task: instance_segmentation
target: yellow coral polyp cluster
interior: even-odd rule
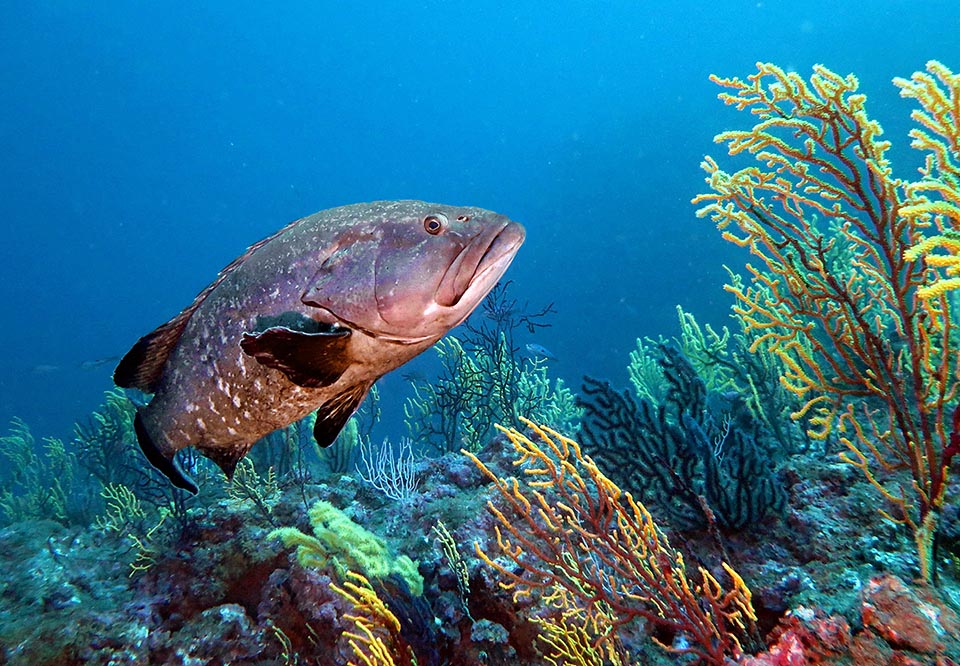
[[[330,566],[343,578],[349,570],[358,571],[369,577],[383,579],[394,573],[404,580],[412,594],[419,597],[423,591],[423,579],[418,570],[417,563],[404,555],[396,555],[390,552],[384,540],[351,520],[348,516],[329,502],[317,501],[308,512],[314,535],[308,535],[295,528],[285,527],[274,530],[268,535],[269,539],[279,538],[285,547],[297,546],[297,558],[302,566],[316,568]]]
[[[908,261],[915,261],[922,257],[926,265],[931,268],[940,269],[947,278],[938,278],[918,288],[917,296],[922,299],[937,298],[954,289],[960,289],[960,236],[950,233],[927,237],[906,250],[903,257]],[[945,250],[949,254],[931,254],[936,249]]]

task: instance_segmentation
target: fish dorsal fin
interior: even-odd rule
[[[210,293],[233,271],[241,265],[262,246],[281,235],[303,220],[301,219],[290,223],[274,234],[252,245],[248,249],[219,272],[216,279],[198,294],[192,303],[175,317],[149,334],[141,338],[121,360],[114,372],[114,382],[120,387],[137,389],[149,393],[154,393],[163,373],[163,369],[171,353],[177,344],[189,320]]]
[[[240,344],[244,352],[253,357],[262,365],[281,371],[292,383],[308,388],[317,388],[330,385],[337,381],[350,364],[347,348],[351,331],[346,328],[333,328],[320,332],[306,332],[294,330],[285,326],[274,326],[256,334],[244,333]]]
[[[318,409],[313,433],[317,444],[322,448],[326,448],[334,442],[346,423],[363,401],[373,383],[366,383],[352,387],[337,395]]]

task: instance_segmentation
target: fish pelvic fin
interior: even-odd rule
[[[323,405],[318,410],[313,432],[317,445],[323,448],[330,446],[335,440],[347,422],[363,401],[372,385],[372,382],[352,387],[337,395]]]
[[[142,419],[142,413],[138,408],[134,421],[135,432],[141,449],[150,464],[161,473],[168,478],[173,485],[195,495],[199,492],[198,486],[183,470],[173,457],[165,455],[155,444],[146,429]]]
[[[262,365],[281,371],[292,383],[309,388],[317,388],[330,385],[337,381],[350,364],[347,349],[351,332],[349,328],[335,328],[319,332],[306,332],[294,330],[285,326],[274,326],[256,334],[244,333],[240,344],[244,352],[253,357]]]

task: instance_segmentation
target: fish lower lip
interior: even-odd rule
[[[509,221],[493,238],[476,264],[465,289],[456,299],[456,304],[477,288],[482,288],[485,294],[491,284],[486,287],[482,286],[487,282],[487,276],[492,273],[496,273],[496,280],[501,275],[522,243],[525,237],[525,231],[521,224]]]
[[[477,238],[463,249],[450,265],[442,279],[436,295],[436,303],[443,307],[458,307],[462,301],[473,302],[472,294],[480,292],[485,293],[506,268],[525,236],[524,228],[518,223],[507,221]],[[496,276],[491,280],[491,275]]]
[[[510,222],[494,238],[478,262],[476,271],[470,282],[471,285],[481,276],[498,266],[505,257],[513,255],[525,237],[525,231],[519,224]]]

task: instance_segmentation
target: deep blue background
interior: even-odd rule
[[[677,302],[706,321],[725,323],[730,301],[721,289],[723,261],[738,261],[740,251],[726,246],[708,222],[697,220],[688,200],[705,186],[698,166],[703,154],[724,155],[711,141],[718,131],[751,123],[719,104],[709,73],[747,76],[761,58],[807,74],[813,62],[859,75],[872,114],[884,123],[900,174],[911,177],[916,159],[905,147],[910,103],[900,100],[889,79],[921,69],[930,57],[960,70],[960,2],[560,2],[296,3],[222,2],[195,9],[168,2],[5,2],[0,10],[0,306],[0,431],[13,414],[25,417],[39,435],[69,436],[71,424],[99,405],[114,363],[91,368],[89,362],[123,354],[136,339],[180,310],[234,255],[294,218],[335,205],[382,198],[415,198],[492,208],[526,224],[529,238],[510,271],[515,295],[536,305],[556,302],[554,326],[536,338],[560,358],[554,369],[576,386],[584,372],[624,382],[627,356],[637,335],[674,335]]]

